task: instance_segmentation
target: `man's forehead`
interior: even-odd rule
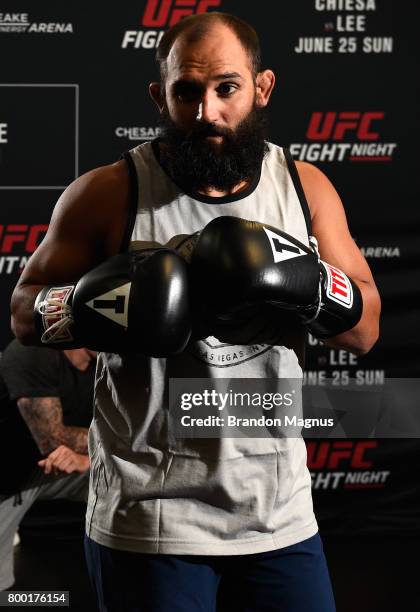
[[[235,73],[243,77],[250,68],[250,61],[246,51],[237,37],[230,29],[215,27],[199,40],[191,43],[185,35],[181,36],[175,42],[167,58],[167,68],[168,76],[173,79],[195,71],[210,73],[216,75],[231,74]]]

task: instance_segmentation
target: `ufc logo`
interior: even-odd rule
[[[307,140],[325,141],[327,140],[342,141],[348,132],[355,132],[359,140],[374,141],[379,139],[379,133],[372,130],[372,122],[384,119],[384,112],[367,112],[363,113],[357,112],[328,112],[324,113],[320,112],[314,112],[311,117],[306,135]]]
[[[44,236],[48,228],[48,225],[42,224],[30,226],[26,224],[12,224],[8,225],[0,225],[0,253],[11,253],[16,244],[24,245],[24,251],[27,253],[33,253],[36,249]]]
[[[368,441],[360,441],[356,442],[348,441],[338,441],[307,442],[307,465],[310,470],[331,469],[336,469],[345,464],[343,467],[348,466],[355,469],[368,469],[372,467],[373,462],[366,459],[365,454],[368,450],[377,447],[377,441],[370,440]]]
[[[146,27],[160,28],[173,26],[180,21],[183,17],[194,14],[206,13],[210,7],[219,7],[221,0],[147,0],[146,8],[143,16],[142,25]]]

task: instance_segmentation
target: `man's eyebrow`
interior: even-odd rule
[[[200,87],[202,86],[201,80],[197,79],[185,77],[181,77],[181,78],[175,81],[172,85],[173,87],[189,85]],[[223,80],[236,78],[243,79],[239,72],[227,72],[229,73],[224,73],[214,76],[213,80],[221,81]]]
[[[183,86],[187,85],[188,86],[192,85],[193,86],[200,87],[201,85],[200,81],[195,79],[189,78],[180,78],[180,79],[173,82],[172,87]]]
[[[216,76],[215,79],[220,80],[235,78],[237,78],[242,79],[243,77],[237,72],[227,72],[229,73],[224,73]]]

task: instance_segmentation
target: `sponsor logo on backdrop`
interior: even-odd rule
[[[385,371],[382,369],[364,369],[360,367],[359,358],[354,354],[342,349],[334,349],[326,346],[319,340],[309,334],[308,337],[308,343],[311,348],[317,352],[316,357],[316,363],[319,369],[314,370],[306,369],[303,375],[304,384],[308,385],[325,386],[330,385],[343,387],[349,385],[364,386],[372,386],[383,385],[385,382]]]
[[[141,29],[132,30],[128,30],[124,32],[121,45],[123,49],[131,48],[138,49],[156,49],[165,30],[171,27],[188,15],[204,13],[215,9],[219,9],[221,4],[221,0],[146,0],[145,8],[141,20]]]
[[[310,54],[354,54],[358,53],[371,54],[392,53],[394,49],[394,39],[385,32],[379,32],[374,17],[379,13],[383,23],[388,21],[390,29],[392,25],[392,12],[386,3],[380,3],[378,9],[376,0],[313,0],[313,8],[318,15],[326,19],[321,26],[321,31],[317,35],[299,37],[294,46],[294,52],[301,55]],[[374,36],[368,34],[371,24],[375,30]]]
[[[9,13],[0,13],[0,33],[37,33],[50,34],[73,33],[73,24],[69,22],[43,22],[33,19],[29,13],[24,13],[13,12]]]
[[[306,133],[306,143],[291,143],[290,148],[291,153],[297,160],[312,162],[391,162],[397,147],[397,143],[387,142],[382,141],[381,134],[384,125],[385,111],[330,111],[322,112],[316,111],[310,116]]]
[[[6,123],[0,123],[0,144],[4,144],[8,143],[8,124]]]
[[[119,138],[123,138],[132,141],[150,141],[156,138],[160,135],[161,131],[160,127],[150,127],[138,126],[124,127],[120,126],[115,129],[115,135]]]
[[[0,274],[19,274],[26,264],[31,254],[36,250],[46,233],[49,225],[43,224],[0,224]]]
[[[327,441],[307,441],[307,464],[311,474],[312,482],[312,488],[316,490],[347,489],[379,489],[384,488],[390,475],[390,470],[375,470],[374,453],[379,444],[379,440],[359,440],[355,441],[345,440]]]
[[[401,257],[400,248],[396,246],[365,246],[360,248],[361,251],[365,258],[392,258]]]

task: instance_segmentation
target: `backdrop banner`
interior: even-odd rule
[[[235,0],[140,0],[115,4],[99,2],[59,4],[48,0],[40,0],[30,6],[17,0],[3,3],[0,14],[0,194],[0,351],[11,340],[9,298],[24,266],[45,235],[53,208],[62,191],[77,177],[91,169],[118,160],[122,153],[159,135],[157,110],[148,94],[148,84],[158,78],[154,55],[163,32],[186,15],[210,11],[229,11],[250,22],[261,36],[263,64],[276,72],[277,84],[269,108],[270,140],[289,149],[295,159],[315,164],[329,177],[342,198],[351,233],[369,263],[382,298],[381,337],[369,355],[357,357],[345,351],[332,349],[309,337],[304,384],[317,385],[328,379],[344,385],[350,378],[366,386],[383,386],[387,378],[418,378],[420,370],[419,309],[420,218],[417,149],[420,132],[418,106],[418,7],[412,3],[409,9],[396,0],[303,0],[276,3]],[[364,437],[340,439],[306,438],[316,509],[323,529],[352,533],[356,530],[420,530],[420,481],[417,471],[420,455],[420,440]]]

